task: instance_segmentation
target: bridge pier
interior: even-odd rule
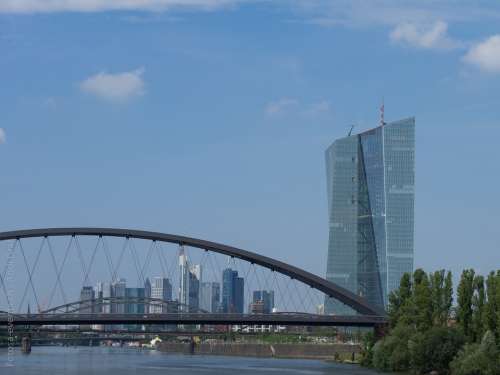
[[[28,335],[23,336],[21,340],[21,350],[23,354],[29,354],[31,353],[32,343],[32,339],[31,334],[26,334]]]

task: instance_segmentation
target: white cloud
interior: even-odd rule
[[[144,71],[142,68],[132,71],[113,74],[101,72],[84,80],[80,85],[81,90],[103,99],[115,101],[122,101],[135,96],[139,96],[144,94],[144,82],[142,76]]]
[[[457,47],[461,44],[451,39],[447,34],[447,30],[448,26],[446,22],[442,21],[437,21],[432,24],[422,25],[418,25],[414,23],[402,23],[396,26],[390,34],[390,39],[394,42],[406,44],[415,47],[427,49],[449,49]]]
[[[313,117],[323,115],[329,113],[331,110],[330,102],[326,100],[321,100],[307,105],[294,98],[285,97],[275,101],[269,102],[266,107],[265,112],[267,116],[274,117],[289,115]]]
[[[0,128],[0,144],[5,143],[6,141],[6,134],[4,129],[2,128]]]
[[[267,115],[272,116],[282,115],[288,112],[292,109],[298,105],[298,100],[291,98],[282,98],[278,100],[268,103],[268,104],[265,111]]]
[[[39,13],[62,12],[95,12],[102,11],[125,10],[161,11],[177,7],[192,8],[211,9],[240,2],[244,0],[0,0],[0,13]]]
[[[447,0],[434,0],[430,1],[414,0],[399,1],[395,0],[311,0],[291,0],[299,17],[305,17],[309,22],[327,27],[341,25],[351,27],[364,27],[378,25],[395,26],[402,23],[411,23],[420,24],[431,23],[441,20],[448,22],[466,22],[475,21],[482,22],[493,19],[500,20],[500,10],[495,2],[476,2],[472,3],[466,0],[458,0],[451,2]]]
[[[500,34],[489,37],[489,38],[484,41],[473,46],[472,46],[463,59],[465,62],[476,66],[483,71],[494,73],[500,73]]]

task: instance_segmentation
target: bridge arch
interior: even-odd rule
[[[0,233],[0,241],[17,240],[24,238],[68,236],[93,236],[112,237],[133,238],[177,244],[214,252],[243,260],[266,268],[297,280],[334,298],[343,303],[362,315],[385,316],[385,312],[370,304],[363,298],[336,284],[302,269],[275,259],[249,251],[223,244],[196,238],[158,232],[127,229],[111,228],[68,227],[70,228],[46,228],[9,231]]]

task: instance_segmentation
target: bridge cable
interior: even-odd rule
[[[123,258],[124,255],[127,248],[128,246],[129,248],[130,238],[128,237],[126,237],[119,256],[118,261],[115,268],[113,276],[113,281],[118,281],[118,272],[120,268]]]
[[[18,311],[21,312],[21,308],[24,302],[30,284],[37,306],[39,312],[41,310],[38,298],[32,279],[32,275],[34,272],[38,263],[40,257],[41,251],[45,242],[46,238],[44,237],[38,251],[37,256],[34,263],[31,268],[31,272],[30,270],[24,250],[20,239],[18,239],[21,252],[23,256],[25,267],[28,273],[29,278],[25,288],[23,296],[19,305]]]
[[[89,264],[87,268],[87,272],[84,279],[84,283],[86,283],[90,284],[89,276],[92,269],[95,258],[95,256],[99,247],[99,243],[103,244],[102,245],[102,247],[104,247],[103,242],[104,241],[102,237],[99,237],[96,245],[94,248]]]
[[[5,284],[5,279],[7,276],[7,274],[9,267],[10,262],[8,258],[7,260],[4,269],[3,275],[4,276],[0,275],[0,283],[1,281],[3,291],[5,295],[8,308],[8,311],[12,310],[12,303],[10,300],[9,294],[7,290],[7,288]],[[9,254],[14,254],[14,252],[17,246],[17,241],[19,240],[14,240],[13,244],[11,248],[8,253]]]
[[[71,236],[70,242],[66,249],[60,268],[57,265],[56,259],[53,252],[51,243],[49,238],[47,236],[47,240],[50,254],[51,254],[52,262],[55,269],[56,275],[56,281],[53,288],[49,298],[48,307],[50,307],[58,285],[65,305],[67,302],[66,295],[60,279],[61,274],[64,267],[73,238]]]

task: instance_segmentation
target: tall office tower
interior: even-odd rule
[[[95,304],[94,312],[98,313],[103,312],[103,308],[101,304],[102,303],[103,293],[103,283],[101,282],[97,282],[96,286],[94,288],[94,297],[96,301],[96,306]]]
[[[155,277],[152,281],[151,290],[151,298],[156,299],[160,299],[164,301],[172,301],[172,286],[168,278],[159,277]],[[167,313],[168,311],[164,308],[164,304],[158,301],[159,302],[152,302],[150,305],[150,313]]]
[[[184,247],[180,245],[179,250],[179,298],[180,310],[186,312],[188,311],[189,301],[189,279],[190,274],[187,256],[184,251]]]
[[[200,285],[202,277],[202,270],[201,265],[194,265],[190,266],[187,255],[185,254],[183,246],[179,246],[179,301],[181,310],[186,312],[190,310],[195,311],[199,308],[199,297]]]
[[[110,283],[104,282],[106,283],[101,283],[102,293],[102,298],[104,299],[108,299],[112,297],[113,295],[112,287]],[[111,313],[111,305],[110,303],[106,303],[102,305],[101,309],[103,313]]]
[[[200,287],[202,275],[202,270],[201,265],[194,265],[191,267],[189,267],[189,307],[191,311],[195,312],[199,309]]]
[[[137,314],[141,314],[145,313],[145,305],[143,299],[145,296],[145,288],[125,288],[125,295],[128,300],[125,306],[125,313]]]
[[[94,290],[91,286],[83,286],[80,293],[80,301],[82,301],[80,304],[79,309],[79,313],[86,314],[94,313],[93,312],[95,295]]]
[[[122,278],[117,281],[113,282],[111,285],[112,297],[118,300],[122,300],[125,299],[126,295],[126,280]],[[113,302],[111,305],[111,312],[114,313],[121,313],[121,314],[125,313],[125,303],[121,302]]]
[[[270,290],[269,291],[265,290],[256,290],[258,291],[253,291],[253,297],[252,302],[255,303],[262,301],[263,307],[263,313],[271,313],[272,309],[275,307],[274,298],[274,291]]]
[[[146,278],[144,288],[144,297],[147,299],[151,298],[151,283],[149,279],[150,278]],[[146,305],[145,303],[145,313],[149,313],[150,311],[149,306],[150,306],[148,302]]]
[[[244,280],[242,277],[238,277],[238,271],[235,271],[230,268],[228,268],[223,271],[222,280],[222,311],[226,313],[243,313],[244,309]]]
[[[218,312],[220,304],[220,283],[216,282],[202,282],[200,290],[200,299],[199,308],[205,311],[214,313]]]
[[[102,307],[103,289],[103,283],[101,282],[97,282],[96,286],[94,288],[94,297],[96,302],[95,303],[93,310],[94,313],[100,313],[104,312],[103,305]],[[100,324],[95,324],[91,326],[93,330],[99,331],[104,329],[104,326]]]
[[[367,299],[369,303],[380,308],[387,307],[389,293],[398,287],[402,274],[413,271],[414,239],[414,186],[415,118],[388,123],[368,131],[336,140],[326,151],[327,184],[329,221],[329,243],[326,278]],[[326,298],[325,303],[325,313],[349,314],[353,311],[334,299]]]

